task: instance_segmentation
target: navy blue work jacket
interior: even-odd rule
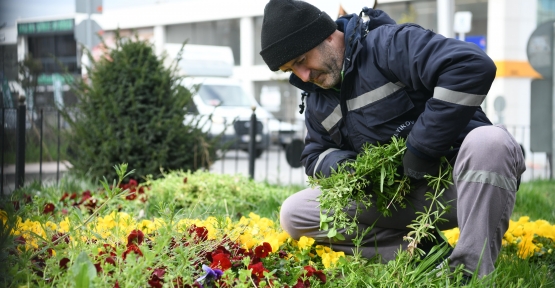
[[[305,123],[307,128],[304,150],[301,157],[307,176],[329,176],[332,170],[337,168],[337,164],[349,159],[355,159],[365,143],[376,144],[388,144],[393,136],[407,138],[407,148],[421,158],[431,160],[445,156],[451,158],[456,155],[461,144],[468,132],[477,127],[492,124],[480,107],[495,77],[496,67],[493,62],[477,45],[442,36],[414,24],[397,24],[383,11],[369,9],[369,21],[364,21],[355,14],[341,17],[337,20],[338,28],[345,36],[345,54],[342,83],[333,89],[323,89],[311,83],[304,83],[292,73],[290,83],[309,93],[306,99]]]

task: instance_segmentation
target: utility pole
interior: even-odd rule
[[[454,4],[454,0],[437,0],[437,13],[438,33],[448,38],[454,38],[453,26]]]

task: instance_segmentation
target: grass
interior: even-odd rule
[[[163,179],[149,180],[150,188],[148,201],[142,207],[148,217],[158,217],[169,206],[179,210],[189,218],[199,218],[228,216],[236,220],[251,212],[278,222],[280,205],[290,195],[304,188],[299,186],[280,186],[252,181],[243,176],[225,175],[217,175],[206,172],[189,173],[185,172],[170,172]],[[462,285],[460,274],[454,273],[449,277],[436,277],[435,260],[444,256],[446,251],[439,249],[421,260],[411,261],[404,258],[408,254],[403,254],[396,260],[383,265],[374,259],[368,259],[358,256],[348,256],[340,269],[330,276],[325,287],[457,287]],[[524,259],[517,257],[516,252],[508,248],[502,248],[494,273],[482,279],[472,279],[467,287],[555,287],[555,253],[547,254],[543,256]],[[518,193],[512,219],[517,221],[520,216],[528,216],[533,220],[543,219],[555,224],[555,181],[540,180],[523,183]],[[25,192],[40,191],[44,202],[55,201],[65,191],[95,191],[99,186],[95,181],[79,179],[67,173],[58,186],[42,187],[36,183],[26,187]],[[127,212],[135,216],[139,213],[137,207],[131,207]],[[121,210],[126,211],[125,203],[121,201]],[[0,259],[6,258],[0,253]]]
[[[54,135],[43,136],[42,151],[39,142],[39,138],[34,131],[30,132],[28,130],[26,134],[25,157],[25,163],[35,163],[41,161],[41,152],[42,154],[42,161],[46,162],[49,161],[57,161],[59,156],[61,161],[62,161],[68,158],[67,153],[67,141],[61,140],[59,144]],[[17,151],[15,133],[10,134],[5,134],[3,139],[4,143],[4,147],[2,149],[4,165],[15,164],[16,160],[16,149]],[[50,132],[51,135],[54,132]]]
[[[555,181],[545,180],[535,180],[537,181],[526,182],[522,184],[517,194],[515,206],[512,216],[512,220],[518,220],[519,217],[524,216],[529,216],[531,220],[543,219],[551,223],[555,223]]]

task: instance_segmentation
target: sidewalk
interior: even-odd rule
[[[36,163],[26,163],[25,168],[25,176],[24,180],[25,184],[31,183],[36,180],[42,181],[42,183],[55,182],[62,177],[65,172],[72,166],[68,161],[61,161],[58,166],[58,162],[50,162]],[[3,168],[3,180],[2,186],[4,194],[8,194],[15,190],[15,173],[16,169],[15,165],[8,165]]]

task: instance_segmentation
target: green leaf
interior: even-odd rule
[[[331,228],[328,232],[327,236],[330,238],[332,238],[336,236],[337,234],[337,230],[335,228]]]
[[[345,238],[343,234],[339,233],[338,232],[335,236],[336,239],[340,241],[346,240],[345,239]]]
[[[97,277],[96,272],[94,265],[89,258],[86,252],[82,251],[78,256],[74,263],[70,268],[74,285],[74,287],[83,288],[90,288],[94,287],[93,280]]]

